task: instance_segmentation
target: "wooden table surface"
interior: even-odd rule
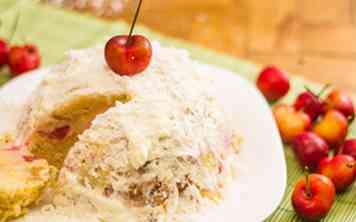
[[[275,64],[290,72],[304,76],[312,80],[324,83],[332,83],[337,86],[356,91],[356,0],[225,0],[145,0],[140,18],[140,22],[162,33],[194,42],[232,55],[241,58],[245,58],[263,64]],[[124,17],[128,20],[132,19],[132,10],[126,10]]]

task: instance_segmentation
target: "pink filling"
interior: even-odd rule
[[[37,157],[30,155],[24,155],[23,158],[26,162],[32,162],[38,159]]]
[[[12,152],[17,155],[21,155],[24,161],[25,160],[27,162],[32,162],[38,159],[38,158],[28,153],[26,145],[13,144],[8,147],[9,148],[4,149],[4,151]]]
[[[3,149],[6,151],[17,151],[21,150],[22,146],[23,145],[17,145],[13,144],[7,148]]]
[[[27,144],[19,143],[20,142],[15,142],[11,144],[10,144],[5,148],[3,149],[6,151],[19,151],[26,152],[27,150],[27,146],[28,148]]]
[[[224,170],[224,165],[221,163],[220,163],[218,168],[219,170],[219,174],[221,174]]]
[[[45,135],[47,137],[51,139],[61,140],[65,139],[68,135],[70,131],[70,126],[65,126],[57,128],[50,132],[49,133],[45,132],[40,132],[40,133]]]

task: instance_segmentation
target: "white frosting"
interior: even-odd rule
[[[93,122],[91,127],[79,136],[79,140],[70,151],[62,169],[60,181],[63,186],[64,192],[73,198],[84,199],[86,203],[90,202],[94,212],[108,221],[118,221],[117,217],[125,217],[125,222],[130,220],[142,222],[175,221],[181,214],[198,212],[207,203],[220,198],[223,194],[225,184],[231,179],[231,170],[237,151],[234,134],[224,117],[224,113],[220,108],[212,92],[213,84],[190,57],[186,51],[162,47],[157,43],[153,43],[153,57],[150,65],[145,71],[132,77],[122,77],[115,74],[109,69],[103,58],[103,51],[101,47],[72,52],[65,64],[55,67],[52,76],[47,78],[42,85],[40,100],[37,105],[43,107],[32,118],[36,119],[54,109],[57,105],[83,93],[124,93],[130,96],[131,100],[124,104],[119,102],[103,114],[99,115]],[[46,101],[51,97],[54,101]]]

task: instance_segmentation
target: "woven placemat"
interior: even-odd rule
[[[25,40],[33,43],[39,46],[42,55],[43,67],[60,61],[64,56],[64,52],[70,49],[74,49],[88,47],[102,41],[109,36],[117,34],[127,33],[128,27],[124,22],[120,21],[111,22],[95,18],[89,15],[80,14],[75,12],[52,8],[42,5],[35,4],[28,0],[17,1],[15,0],[0,0],[0,16],[3,24],[0,30],[0,36],[5,37],[9,36],[17,15],[20,13],[18,28],[13,39],[13,43],[20,43]],[[200,61],[224,67],[253,82],[259,70],[259,67],[247,61],[240,60],[182,41],[160,35],[144,27],[137,27],[136,32],[142,33],[147,36],[152,40],[157,40],[166,45],[184,48],[190,51],[192,57]],[[288,166],[288,184],[284,199],[277,210],[265,221],[278,222],[286,222],[299,221],[293,210],[290,201],[290,197],[295,181],[303,174],[290,148],[286,146],[285,153]],[[345,193],[338,196],[332,210],[329,215],[324,221],[331,222],[351,222],[356,221],[356,185]],[[284,100],[289,103],[306,85],[318,91],[321,86],[296,77],[291,76],[292,89],[290,94]],[[350,130],[350,136],[356,135],[356,129],[354,123]]]

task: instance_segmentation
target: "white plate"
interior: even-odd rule
[[[234,222],[238,221],[245,222],[260,222],[267,218],[277,207],[282,199],[286,186],[286,165],[281,140],[270,110],[269,106],[259,92],[251,84],[240,77],[228,71],[208,65],[202,65],[202,69],[206,69],[206,73],[211,73],[216,79],[216,88],[219,93],[219,97],[220,101],[232,118],[233,124],[237,126],[243,137],[244,141],[241,150],[241,165],[243,167],[235,183],[231,186],[233,190],[227,197],[223,204],[205,214],[201,221],[208,222]],[[42,70],[30,74],[24,75],[12,81],[3,87],[0,91],[0,130],[5,130],[15,126],[16,118],[14,115],[22,106],[31,92],[38,84],[46,71]]]

